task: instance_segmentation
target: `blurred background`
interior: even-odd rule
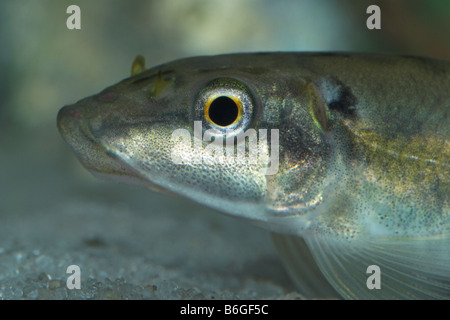
[[[291,0],[166,0],[162,1],[78,0],[1,0],[0,6],[0,299],[37,299],[88,298],[101,299],[238,298],[242,299],[265,298],[301,298],[290,282],[272,246],[268,232],[184,200],[177,200],[145,190],[96,180],[79,163],[56,129],[56,115],[59,108],[94,93],[129,76],[132,61],[138,53],[145,56],[148,67],[187,56],[259,51],[348,51],[381,52],[422,55],[450,59],[450,1],[446,0]],[[67,265],[78,264],[82,271],[82,290],[67,290],[65,286]],[[367,30],[367,7],[373,3],[381,7],[381,30]],[[81,8],[81,30],[68,30],[66,9],[73,3]]]

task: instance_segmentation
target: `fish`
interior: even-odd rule
[[[132,184],[183,197],[262,227],[269,231],[285,267],[300,293],[306,298],[383,299],[450,299],[449,151],[450,61],[426,57],[370,53],[324,52],[261,52],[228,54],[184,58],[146,69],[144,57],[138,56],[133,63],[130,76],[96,94],[61,108],[57,116],[57,126],[62,137],[71,147],[84,167],[99,178]]]

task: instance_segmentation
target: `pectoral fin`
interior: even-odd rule
[[[350,241],[344,241],[318,236],[305,239],[312,254],[325,276],[339,293],[346,298],[353,299],[450,299],[450,234],[441,236],[424,238],[386,239],[369,239]],[[368,266],[376,266],[379,273],[378,278],[370,279],[375,273],[368,270]],[[372,280],[378,280],[380,288],[368,288],[373,286]]]
[[[319,269],[310,252],[305,242],[302,238],[272,233],[272,238],[282,260],[284,264],[300,293],[308,298],[321,298],[326,299],[335,298],[333,299],[339,298],[339,294],[332,287]]]

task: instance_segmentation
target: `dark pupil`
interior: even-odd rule
[[[234,101],[230,97],[222,96],[215,99],[211,104],[209,108],[209,116],[211,120],[217,125],[222,126],[229,126],[235,121],[238,116],[238,107]]]

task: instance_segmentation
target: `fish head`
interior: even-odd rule
[[[291,69],[292,62],[272,55],[225,55],[221,56],[187,58],[146,70],[133,65],[134,75],[94,95],[62,108],[58,114],[57,125],[62,136],[73,149],[83,165],[96,176],[140,185],[177,194],[229,214],[274,226],[280,216],[302,216],[319,202],[322,196],[327,161],[330,157],[330,144],[325,122],[316,107],[320,103],[314,99],[307,74],[294,73]]]

